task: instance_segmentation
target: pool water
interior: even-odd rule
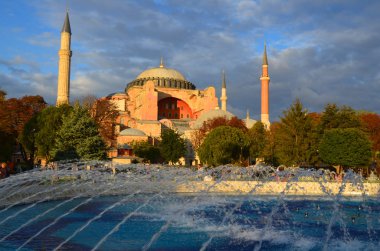
[[[267,197],[214,194],[185,195],[177,194],[136,194],[121,196],[109,196],[48,201],[32,204],[15,206],[8,209],[0,207],[0,250],[41,250],[53,250],[57,247],[61,250],[129,250],[278,250],[380,250],[380,204],[379,200],[361,199],[354,200],[342,199],[329,200],[315,197]]]

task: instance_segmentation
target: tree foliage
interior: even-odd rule
[[[370,113],[360,114],[360,119],[362,123],[362,127],[365,132],[369,135],[369,139],[371,140],[373,153],[380,151],[380,115]]]
[[[180,134],[170,129],[165,129],[167,130],[164,130],[161,136],[161,141],[159,145],[160,152],[165,161],[173,163],[176,163],[181,157],[185,156],[186,150],[186,145],[185,141],[181,136]]]
[[[359,128],[361,124],[360,125],[360,120],[358,115],[356,113],[351,107],[345,106],[339,107],[335,104],[327,104],[325,107],[324,111],[320,119],[320,128],[322,135],[324,130],[332,129],[337,128]]]
[[[219,126],[211,131],[205,138],[202,144],[198,150],[198,154],[202,162],[213,166],[226,164],[231,163],[235,163],[242,160],[242,158],[248,157],[249,151],[250,141],[246,134],[240,129],[235,127],[227,126]]]
[[[116,137],[115,132],[115,128],[116,118],[118,117],[119,113],[116,106],[108,100],[104,99],[97,99],[94,103],[89,111],[90,111],[91,116],[99,126],[99,130],[100,134],[109,147],[110,146],[114,145]]]
[[[220,126],[229,126],[233,127],[238,128],[245,132],[248,130],[246,126],[245,125],[244,121],[236,117],[231,117],[233,118],[229,119],[225,117],[218,117],[205,121],[201,127],[193,132],[191,138],[192,145],[193,145],[195,150],[198,150],[199,147],[202,143],[206,135],[211,131],[216,128]]]
[[[20,137],[22,133],[27,122],[34,116],[38,113],[46,106],[46,102],[44,100],[41,96],[25,96],[19,99],[13,98],[4,100],[0,102],[0,141],[4,141],[4,152],[11,153],[13,150],[14,144],[17,144],[23,156],[25,162],[31,161],[26,153],[25,148],[20,142]],[[10,159],[10,155],[3,157],[9,160]],[[12,144],[8,144],[9,141]]]
[[[39,113],[34,116],[25,126],[23,132],[21,136],[21,142],[25,147],[27,152],[32,156],[36,153],[36,155],[44,158],[49,162],[51,158],[50,152],[54,147],[57,133],[61,126],[63,117],[68,115],[72,111],[72,107],[68,105],[62,105],[58,107],[52,106],[46,108]]]
[[[250,154],[250,158],[255,159],[259,157],[263,157],[263,152],[265,147],[267,143],[267,133],[264,124],[259,121],[255,123],[253,127],[248,130],[248,136],[250,140],[250,148],[249,150]]]
[[[371,145],[367,135],[360,130],[355,128],[349,128],[343,129],[337,128],[339,129],[333,129],[326,131],[321,141],[319,148],[320,155],[323,161],[328,164],[344,166],[349,167],[355,167],[368,164],[370,160],[371,156]]]
[[[134,142],[133,146],[133,150],[135,155],[144,159],[144,161],[149,161],[149,163],[157,163],[160,157],[160,149],[157,147],[150,144],[149,142],[145,141],[141,141],[137,142]]]
[[[279,123],[279,127],[276,133],[276,154],[278,157],[281,164],[292,165],[297,165],[304,162],[309,162],[312,155],[313,155],[312,150],[310,146],[310,135],[312,131],[312,127],[311,118],[307,114],[307,110],[304,109],[300,101],[296,100],[288,110],[284,111],[284,115],[281,119],[281,122]]]
[[[63,117],[63,121],[62,125],[58,131],[56,136],[55,145],[52,151],[52,155],[55,160],[70,159],[78,158],[83,159],[106,159],[106,146],[99,134],[97,123],[91,118],[87,109],[78,105],[75,105],[72,111],[69,115]]]

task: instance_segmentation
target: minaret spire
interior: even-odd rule
[[[225,71],[223,69],[222,74],[222,83],[221,96],[220,101],[221,99],[221,108],[223,111],[227,111],[227,98],[228,100],[227,96],[226,83]]]
[[[61,40],[60,49],[58,53],[59,57],[58,81],[57,95],[57,99],[56,104],[58,106],[62,104],[69,104],[70,82],[70,76],[71,58],[72,54],[71,47],[71,30],[68,11],[67,9],[65,20],[61,32]]]
[[[266,41],[264,44],[263,60],[263,65],[268,65],[267,53],[266,48]]]
[[[265,126],[268,130],[270,125],[269,116],[269,86],[270,78],[268,72],[268,63],[266,47],[266,43],[264,43],[263,61],[262,68],[262,74],[260,78],[261,82],[261,121]]]

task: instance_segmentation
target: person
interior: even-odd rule
[[[2,162],[1,165],[0,174],[0,178],[2,179],[8,177],[7,166],[8,165],[4,162]]]

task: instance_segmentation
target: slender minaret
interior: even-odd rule
[[[266,44],[264,44],[263,62],[262,65],[262,74],[260,78],[261,82],[261,121],[265,126],[268,130],[270,125],[269,116],[269,86],[270,78],[268,72],[268,62],[266,48]]]
[[[221,99],[221,108],[223,111],[227,111],[227,98],[228,100],[227,95],[226,86],[225,73],[223,69],[222,76],[222,87],[220,101]]]
[[[58,53],[59,57],[58,82],[56,107],[62,104],[69,104],[70,80],[70,69],[72,52],[71,50],[71,31],[68,12],[66,12],[66,17],[62,28],[61,35],[61,45],[60,49]]]

